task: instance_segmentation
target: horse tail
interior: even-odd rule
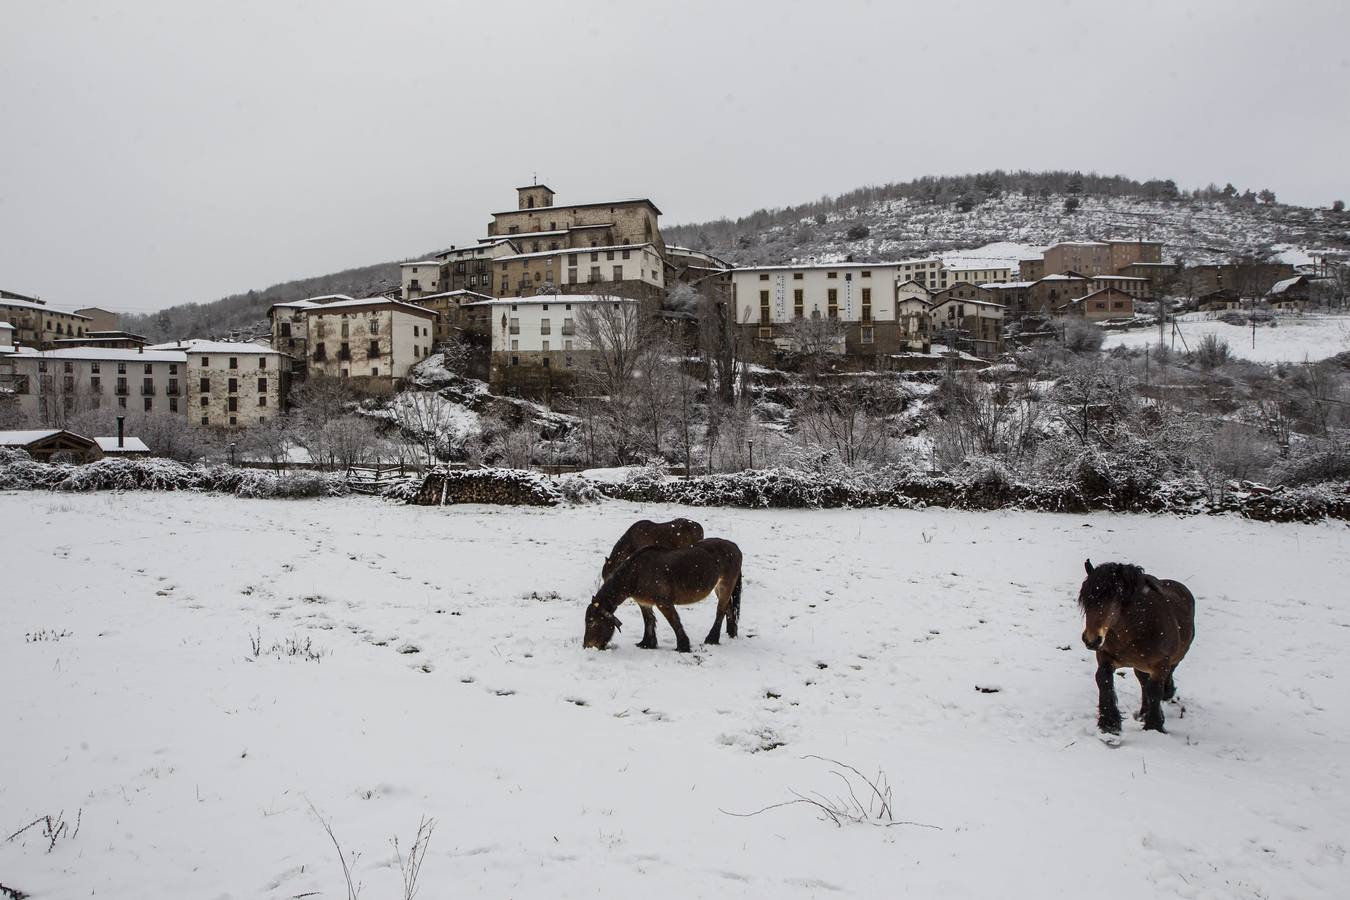
[[[741,596],[742,586],[742,576],[740,571],[737,572],[737,580],[733,589],[732,596],[731,611],[732,615],[731,620],[735,625],[738,631],[740,615]]]

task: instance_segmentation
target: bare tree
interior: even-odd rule
[[[741,328],[736,320],[735,309],[723,284],[711,284],[701,293],[698,308],[700,349],[704,359],[705,380],[710,393],[714,391],[724,404],[735,403],[737,381],[745,377],[748,347]]]
[[[893,454],[886,418],[897,410],[900,398],[890,383],[858,379],[850,379],[807,386],[799,403],[795,420],[800,438],[804,443],[833,451],[846,466],[883,462]]]
[[[588,440],[593,460],[599,447],[607,449],[614,462],[624,465],[633,461],[645,438],[643,408],[637,376],[658,352],[661,330],[650,312],[641,301],[605,296],[579,306],[576,319],[577,338],[585,353],[585,362],[578,374],[578,386],[583,395],[582,407],[586,412]]]
[[[817,312],[812,315],[791,319],[785,330],[794,352],[798,357],[803,373],[813,381],[829,368],[830,360],[837,358],[844,353],[845,331],[844,326],[838,319],[823,317]]]

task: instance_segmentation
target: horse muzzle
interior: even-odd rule
[[[1085,632],[1082,636],[1082,640],[1087,649],[1095,651],[1101,647],[1104,641],[1105,632],[1094,635],[1090,635]]]

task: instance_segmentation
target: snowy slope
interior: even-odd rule
[[[1227,342],[1232,355],[1258,362],[1293,362],[1318,361],[1350,350],[1350,316],[1281,316],[1276,319],[1276,327],[1257,327],[1254,332],[1250,326],[1231,325],[1214,319],[1211,314],[1187,314],[1177,325],[1178,336],[1169,327],[1165,334],[1167,345],[1179,351],[1189,348],[1193,351],[1205,335],[1213,334]],[[1158,342],[1157,326],[1149,329],[1107,333],[1104,346],[1108,350],[1116,346],[1137,347],[1156,346]]]
[[[659,651],[634,649],[640,618],[630,605],[619,610],[627,629],[612,652],[580,650],[581,615],[605,551],[630,520],[682,512],[617,504],[572,509],[404,508],[364,499],[293,503],[167,494],[0,496],[11,531],[0,552],[10,589],[0,595],[1,830],[6,835],[41,814],[80,815],[80,831],[52,848],[32,830],[0,847],[0,883],[38,897],[346,897],[338,856],[308,804],[328,818],[369,898],[402,896],[390,836],[406,848],[422,814],[437,818],[420,897],[723,897],[1036,896],[1343,897],[1350,784],[1350,710],[1336,681],[1350,628],[1350,556],[1344,526],[1269,526],[1237,520],[925,511],[693,511],[710,533],[738,540],[747,556],[742,639],[678,656],[663,624]],[[1098,562],[1123,556],[1191,584],[1199,597],[1198,642],[1177,675],[1187,713],[1169,709],[1170,735],[1144,734],[1130,721],[1117,750],[1095,739],[1093,669],[1072,600],[1086,555]],[[842,785],[812,753],[890,776],[897,818],[927,825],[833,827],[800,805],[734,818],[810,790],[839,795]],[[264,643],[310,640],[322,659],[251,654],[255,632]],[[705,605],[684,614],[698,636],[713,612]],[[1133,678],[1119,681],[1124,710],[1136,704]]]

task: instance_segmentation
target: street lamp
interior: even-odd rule
[[[235,450],[236,452],[236,443],[232,441],[228,444],[229,449],[230,465],[233,466],[236,464]]]
[[[748,439],[749,459],[749,469],[753,470],[754,467],[753,462],[753,447],[754,443],[753,439]]]

